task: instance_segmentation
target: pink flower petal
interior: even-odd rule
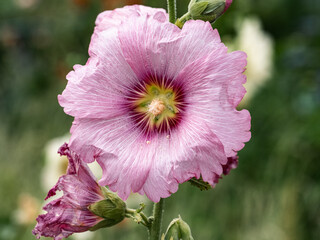
[[[153,16],[157,18],[159,20],[164,21],[168,19],[165,9],[153,8],[141,5],[134,5],[132,6],[127,6],[110,11],[105,11],[99,14],[97,18],[95,23],[96,25],[95,32],[98,32],[106,30],[112,27],[116,27],[123,23],[126,23],[131,18],[136,18],[140,16]]]
[[[239,111],[235,109],[235,103],[240,101],[245,91],[242,85],[244,79],[242,74],[244,66],[243,62],[247,62],[244,58],[237,59],[238,64],[237,66],[233,55],[247,56],[238,52],[228,54],[224,52],[213,51],[208,57],[201,58],[184,68],[175,81],[183,81],[187,92],[186,100],[189,104],[189,112],[185,114],[189,116],[191,111],[196,115],[202,116],[200,121],[204,121],[208,125],[223,144],[225,152],[228,157],[235,156],[237,152],[244,147],[244,142],[246,142],[251,138],[250,129],[250,116],[249,112],[245,110]]]
[[[136,79],[136,77],[122,55],[118,40],[112,35],[117,33],[111,29],[111,30],[102,32],[92,39],[93,46],[90,50],[90,55],[95,57],[90,58],[85,66],[77,66],[74,71],[70,72],[67,76],[68,81],[68,85],[61,95],[58,96],[60,105],[64,107],[64,111],[68,114],[78,117],[108,118],[123,114],[124,113],[118,111],[128,84]]]

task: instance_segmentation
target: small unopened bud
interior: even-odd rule
[[[106,199],[96,202],[90,205],[89,206],[88,208],[92,213],[105,219],[90,229],[91,230],[93,231],[104,227],[109,227],[119,223],[120,222],[125,218],[125,214],[126,206],[125,202],[114,193],[102,187],[101,189],[102,189],[103,194]]]
[[[188,7],[192,19],[197,19],[205,21],[208,21],[212,23],[225,12],[230,5],[232,1],[233,0],[191,0]]]
[[[184,221],[183,221],[181,217],[179,215],[179,218],[173,219],[169,225],[165,235],[162,236],[162,240],[194,240],[191,234],[191,230],[188,224]]]
[[[188,11],[187,13],[177,20],[176,25],[181,28],[185,22],[191,19],[198,20],[208,21],[212,23],[219,17],[228,9],[232,2],[232,0],[191,0],[188,6]]]

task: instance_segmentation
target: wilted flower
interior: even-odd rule
[[[70,151],[66,143],[59,150],[60,154],[68,157],[69,163],[67,174],[60,177],[56,185],[48,192],[47,199],[56,194],[56,191],[63,190],[63,196],[48,203],[44,208],[48,213],[41,215],[37,218],[38,223],[32,233],[40,239],[40,236],[53,237],[57,240],[67,237],[73,233],[96,229],[113,225],[119,222],[124,218],[125,212],[125,203],[118,197],[114,194],[99,186],[94,179],[94,177],[89,169],[79,158],[74,152]]]
[[[68,142],[71,134],[66,134],[66,135],[58,137],[52,139],[46,143],[44,153],[44,157],[45,163],[41,173],[41,182],[43,189],[47,191],[49,189],[56,183],[61,175],[65,174],[68,166],[68,159],[66,155],[60,155],[57,151],[57,149],[66,142]],[[93,175],[97,177],[101,177],[101,169],[99,165],[95,163],[87,164],[93,174]]]
[[[221,41],[217,30],[213,30],[208,22],[189,20],[182,29],[170,23],[164,10],[138,6],[131,6],[102,13],[98,16],[89,49],[90,57],[85,66],[76,65],[73,71],[67,75],[68,85],[59,98],[60,104],[66,113],[75,117],[71,131],[70,148],[80,154],[85,161],[91,161],[95,158],[103,169],[103,176],[99,184],[109,186],[111,190],[118,191],[119,196],[126,200],[131,191],[147,195],[151,200],[156,202],[176,192],[179,184],[194,177],[200,178],[214,186],[217,175],[221,175],[229,157],[233,157],[244,147],[244,143],[250,139],[250,114],[247,110],[237,111],[236,107],[245,93],[243,84],[247,80],[243,73],[246,63],[246,54],[240,51],[227,53],[227,49]]]

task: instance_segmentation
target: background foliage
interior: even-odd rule
[[[228,176],[222,179],[215,189],[203,193],[186,183],[182,185],[177,193],[166,201],[167,208],[163,225],[168,226],[171,219],[179,214],[190,224],[195,239],[208,240],[214,239],[243,240],[278,240],[319,239],[320,233],[320,59],[320,2],[316,0],[235,0],[230,9],[215,24],[224,40],[228,41],[237,35],[237,22],[249,15],[260,18],[263,28],[274,40],[274,71],[270,78],[255,94],[246,105],[252,115],[252,139],[240,153],[240,166]],[[57,102],[57,95],[62,92],[66,83],[65,76],[72,68],[73,64],[85,64],[88,56],[87,51],[97,14],[105,9],[140,1],[81,0],[1,0],[0,5],[0,157],[1,161],[0,190],[0,239],[7,240],[34,239],[30,232],[36,222],[31,221],[23,224],[15,219],[16,210],[21,204],[21,193],[30,194],[41,202],[46,193],[41,187],[40,173],[44,166],[44,147],[47,141],[65,134],[69,130],[72,119],[65,114]],[[97,232],[93,239],[123,239],[130,240],[146,238],[145,228],[125,222],[117,227]],[[145,0],[144,4],[155,7],[166,7],[165,0]],[[178,16],[182,15],[187,9],[188,0],[178,0]]]

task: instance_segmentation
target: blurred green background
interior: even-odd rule
[[[163,226],[167,226],[171,219],[181,214],[182,218],[190,224],[195,240],[295,240],[302,239],[315,240],[320,239],[320,46],[320,0],[235,0],[229,9],[214,25],[219,31],[223,41],[232,49],[248,50],[248,97],[240,106],[250,110],[252,117],[252,139],[239,154],[240,158],[238,168],[222,179],[215,189],[203,193],[186,183],[166,201],[166,210]],[[69,131],[72,119],[64,113],[57,101],[57,95],[61,93],[66,84],[65,76],[75,64],[85,64],[88,57],[87,51],[96,17],[101,11],[139,2],[154,7],[166,7],[166,0],[125,1],[105,0],[0,0],[0,7],[0,176],[0,240],[35,239],[31,232],[35,224],[34,216],[38,211],[47,190],[42,187],[41,173],[45,167],[45,146],[49,140],[63,135]],[[147,238],[145,228],[127,222],[116,227],[99,231],[93,236],[77,235],[75,239],[89,239],[134,240]],[[188,0],[178,0],[178,17],[187,11]]]

